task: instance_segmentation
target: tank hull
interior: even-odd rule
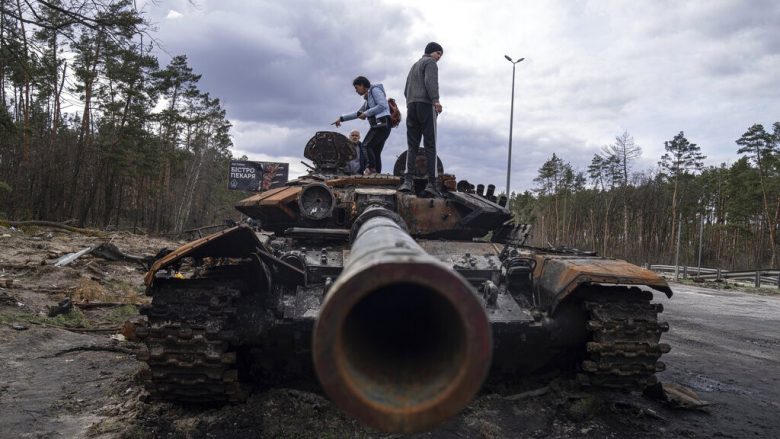
[[[664,280],[650,272],[640,271],[641,276],[611,275],[629,264],[623,261],[597,257],[569,258],[528,248],[521,254],[545,269],[569,261],[577,262],[566,270],[573,281],[559,283],[563,287],[549,287],[551,271],[534,270],[525,290],[509,290],[502,279],[501,244],[485,242],[427,240],[416,241],[426,253],[460,274],[473,288],[476,300],[483,305],[493,338],[492,363],[485,383],[489,386],[498,386],[525,379],[534,373],[555,370],[584,372],[581,363],[605,336],[594,334],[600,324],[587,308],[598,302],[599,291],[614,301],[616,307],[633,306],[649,334],[639,346],[647,352],[653,367],[638,374],[634,383],[617,383],[609,387],[639,388],[652,381],[655,371],[663,368],[656,360],[667,348],[659,342],[660,335],[669,328],[656,318],[662,307],[650,304],[653,294],[650,286],[665,287]],[[251,355],[249,376],[252,382],[263,385],[291,385],[311,389],[319,389],[312,359],[312,339],[314,326],[322,305],[326,290],[341,274],[351,252],[349,244],[330,241],[304,247],[290,247],[305,267],[306,285],[295,284],[293,266],[286,272],[269,266],[259,257],[232,272],[234,277],[239,271],[242,279],[255,278],[241,285],[244,290],[234,306],[242,310],[232,331],[231,347]],[[153,297],[153,303],[165,300],[170,289],[188,290],[190,282],[201,282],[197,279],[160,278],[158,273],[195,254],[205,258],[204,250],[196,254],[197,246],[187,246],[171,254],[150,272],[147,293]],[[175,322],[167,316],[154,317],[154,304],[143,312],[149,317],[136,332],[145,336],[153,328],[206,326],[196,320]],[[217,239],[235,239],[234,234],[261,244],[263,237],[243,227],[201,239],[206,253],[215,251]],[[257,272],[274,272],[276,279],[291,278],[271,287]],[[492,304],[484,291],[485,282],[492,282],[499,289]],[[229,261],[247,261],[250,254],[235,252]],[[228,281],[213,277],[215,286]],[[603,319],[622,321],[620,315]],[[155,346],[158,350],[170,347],[167,342],[162,346]],[[226,243],[222,247],[236,249],[231,243]],[[648,305],[625,304],[627,300]],[[645,286],[640,291],[635,285]]]

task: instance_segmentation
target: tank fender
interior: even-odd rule
[[[157,272],[186,257],[224,257],[235,258],[250,257],[255,253],[267,264],[280,268],[292,275],[297,280],[305,285],[305,272],[282,261],[269,253],[250,227],[244,225],[240,225],[223,230],[188,243],[178,248],[164,257],[155,261],[144,277],[144,281],[147,287],[152,286]]]
[[[581,285],[603,284],[643,285],[664,293],[668,297],[672,297],[672,291],[665,279],[656,273],[640,267],[623,260],[594,257],[542,255],[536,255],[537,264],[534,274],[534,292],[540,305],[551,312]]]

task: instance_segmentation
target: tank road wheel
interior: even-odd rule
[[[584,373],[585,383],[596,386],[632,390],[640,390],[657,382],[655,373],[665,370],[665,364],[658,360],[661,355],[670,351],[670,345],[659,342],[661,334],[670,328],[666,322],[658,323],[658,315],[663,309],[663,305],[650,303],[653,293],[634,287],[590,287],[581,295],[587,316],[587,329],[589,333],[589,340],[586,345],[585,358],[581,365]]]
[[[149,367],[141,374],[151,399],[160,399],[188,403],[213,403],[236,402],[244,400],[248,394],[248,389],[241,379],[235,346],[238,341],[235,331],[237,303],[245,284],[238,278],[227,279],[216,277],[199,279],[158,279],[150,293],[153,297],[152,304],[142,309],[141,313],[147,316],[147,321],[136,323],[136,334],[146,345],[139,350],[138,359],[147,363]]]

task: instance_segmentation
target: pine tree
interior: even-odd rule
[[[676,233],[676,229],[679,225],[675,222],[678,216],[678,197],[680,184],[683,178],[690,175],[695,172],[703,170],[703,161],[706,157],[701,152],[700,147],[695,144],[689,142],[685,137],[682,130],[670,141],[664,142],[666,153],[663,154],[659,163],[663,173],[673,182],[672,208],[671,221],[672,225],[669,242],[669,251],[673,252]]]
[[[776,195],[777,178],[776,171],[778,162],[775,156],[778,154],[776,136],[767,132],[761,124],[753,124],[736,142],[740,147],[736,152],[749,158],[757,167],[763,202],[763,217],[770,235],[770,246],[772,254],[771,267],[776,266],[777,258],[777,235],[776,226],[778,222],[778,210],[780,203],[774,202],[776,207],[771,213],[769,204],[770,192]],[[776,123],[775,132],[779,129]]]

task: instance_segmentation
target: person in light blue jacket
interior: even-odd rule
[[[381,154],[391,129],[389,104],[382,84],[376,84],[372,85],[368,79],[363,76],[359,76],[353,80],[354,90],[366,100],[356,112],[342,115],[333,123],[338,127],[345,121],[359,119],[368,120],[370,128],[363,141],[367,155],[368,163],[365,174],[376,173],[381,173]]]

